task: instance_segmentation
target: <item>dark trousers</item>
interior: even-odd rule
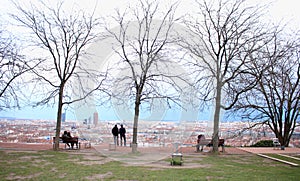
[[[122,141],[124,141],[124,146],[126,146],[126,139],[125,135],[120,135],[121,147],[122,145]]]

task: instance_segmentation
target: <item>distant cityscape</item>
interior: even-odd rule
[[[151,146],[155,147],[160,146],[171,146],[175,143],[179,143],[183,146],[190,146],[196,144],[197,136],[202,133],[206,138],[210,138],[212,133],[212,122],[204,120],[193,121],[170,122],[172,121],[146,121],[140,120],[138,130],[138,146]],[[8,118],[0,118],[0,142],[19,143],[39,143],[52,144],[52,139],[55,135],[56,124],[56,120],[36,120]],[[117,121],[119,120],[111,121],[100,120],[97,111],[92,116],[81,121],[76,121],[66,120],[66,116],[64,114],[62,117],[61,133],[66,130],[71,132],[71,135],[79,137],[82,142],[89,142],[92,144],[110,143],[114,141],[111,132],[114,125],[118,125],[123,124],[127,132],[126,134],[127,142],[130,143],[132,139],[132,121],[127,120]],[[244,130],[244,128],[249,127],[249,122],[220,122],[220,138],[225,138],[225,145],[238,147],[245,146],[250,146],[261,140],[269,140],[275,137],[274,133],[266,126],[265,126]],[[300,147],[300,127],[296,127],[296,128],[290,142],[290,147]]]

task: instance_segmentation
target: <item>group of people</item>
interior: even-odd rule
[[[76,137],[72,137],[70,132],[66,131],[64,131],[63,135],[62,133],[62,138],[63,142],[67,144],[68,147],[73,149],[74,147],[74,145],[75,143],[78,148],[78,138]],[[70,145],[71,143],[71,147]]]
[[[118,146],[119,146],[119,134],[120,136],[120,145],[123,146],[123,142],[125,147],[126,145],[126,135],[125,137],[126,130],[121,123],[120,127],[121,126],[122,127],[118,128],[117,124],[112,128],[112,132],[114,140],[114,144]],[[64,131],[63,136],[62,134],[62,139],[64,143],[66,143],[69,148],[70,148],[70,144],[68,143],[71,143],[71,146],[72,150],[74,146],[74,142],[76,145],[78,143],[78,139],[77,142],[76,144],[76,142],[74,138],[78,138],[76,137],[72,137],[70,133],[71,132]],[[205,145],[200,145],[201,140],[205,140],[205,136],[201,134],[197,136],[197,143],[196,148],[197,152],[199,151],[203,151],[203,146]]]
[[[112,133],[114,138],[114,144],[118,146],[119,146],[119,134],[120,136],[120,143],[122,147],[123,144],[122,143],[124,142],[124,146],[126,146],[126,135],[125,137],[126,130],[123,126],[122,123],[120,128],[117,127],[119,126],[115,125],[112,129]]]
[[[126,135],[125,137],[126,130],[121,123],[120,127],[121,126],[122,127],[118,128],[117,123],[112,129],[113,139],[114,137],[114,144],[118,146],[119,146],[119,134],[120,136],[120,145],[123,146],[123,142],[125,147],[126,145]],[[73,150],[74,144],[75,143],[76,145],[76,142],[74,138],[78,138],[76,137],[72,137],[70,133],[71,132],[64,131],[63,136],[62,134],[62,139],[64,143],[66,143],[69,148],[70,148],[70,144],[68,143],[71,143],[71,147]],[[203,145],[200,145],[201,140],[205,140],[205,136],[201,134],[197,136],[197,145],[196,147],[197,151],[203,151]]]

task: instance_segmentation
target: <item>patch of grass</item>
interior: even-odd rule
[[[254,155],[210,155],[200,156],[196,155],[184,157],[184,162],[183,166],[167,167],[160,169],[152,167],[140,166],[129,166],[123,163],[115,161],[111,161],[104,163],[99,163],[103,159],[95,159],[95,164],[81,164],[84,162],[93,162],[85,157],[84,153],[80,154],[75,154],[71,152],[57,152],[51,151],[29,152],[10,152],[0,151],[0,176],[1,180],[143,180],[147,181],[158,180],[189,180],[243,180],[247,179],[252,180],[299,180],[300,176],[300,167],[294,167]],[[166,165],[170,165],[170,159],[161,160]],[[198,165],[198,168],[187,168],[188,164]],[[92,157],[106,158],[99,153]]]

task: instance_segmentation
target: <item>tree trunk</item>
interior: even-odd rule
[[[56,131],[55,138],[56,136],[55,141],[54,150],[59,150],[59,140],[61,128],[61,119],[62,115],[63,99],[63,91],[64,87],[62,86],[61,85],[59,92],[59,98],[58,105],[57,118]]]
[[[274,129],[269,125],[269,126],[273,131],[275,134],[276,138],[278,138],[279,143],[283,146],[287,147],[289,146],[289,142],[292,134],[293,134],[293,129],[291,132],[291,125],[286,123],[288,121],[285,121],[285,123],[284,128],[278,128],[276,124],[274,124],[275,123],[277,123],[277,121],[273,121],[273,124]]]
[[[132,153],[136,153],[137,151],[137,131],[138,123],[139,115],[140,101],[137,95],[137,99],[135,103],[134,121],[133,128],[133,137],[131,146],[132,148]]]
[[[221,101],[221,88],[222,90],[221,84],[219,80],[217,80],[216,95],[215,111],[214,114],[214,123],[213,138],[213,152],[218,152],[219,135],[219,121],[220,117]]]
[[[288,147],[291,136],[293,134],[294,130],[293,131],[292,126],[293,122],[288,118],[285,120],[284,129],[284,134],[283,139],[284,137],[282,145],[285,145],[283,146]]]

